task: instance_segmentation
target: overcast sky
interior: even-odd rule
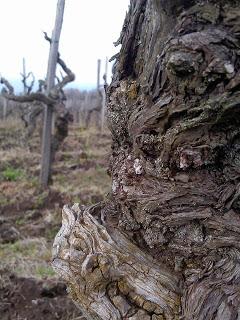
[[[62,32],[60,42],[60,52],[63,59],[76,75],[75,85],[79,85],[81,88],[95,86],[96,82],[97,58],[102,59],[102,68],[104,67],[106,55],[109,58],[119,51],[120,47],[115,48],[113,42],[118,39],[125,16],[129,4],[129,0],[66,0],[64,19]],[[22,60],[25,56],[27,71],[32,71],[37,79],[44,79],[46,74],[49,45],[43,37],[42,31],[46,31],[50,36],[53,28],[55,17],[57,0],[0,0],[0,36],[1,40],[0,61],[0,71],[1,75],[9,79],[20,79],[20,73],[22,69]]]

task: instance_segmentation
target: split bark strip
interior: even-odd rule
[[[64,11],[65,4],[65,0],[58,0],[55,24],[50,45],[50,48],[48,64],[47,78],[46,83],[47,87],[46,92],[47,90],[47,95],[50,95],[51,91],[54,87],[55,83],[56,65],[57,65],[58,55],[59,41],[62,27]],[[52,126],[53,108],[53,104],[46,104],[45,108],[44,117],[43,131],[42,146],[42,153],[41,166],[40,181],[41,185],[44,189],[48,185],[50,176],[51,166],[51,146]]]

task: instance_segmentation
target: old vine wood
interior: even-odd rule
[[[114,66],[113,80],[107,91],[108,124],[112,134],[112,151],[109,169],[112,177],[112,192],[105,201],[88,208],[77,205],[63,207],[63,226],[55,239],[53,251],[53,266],[68,283],[71,294],[88,319],[171,320],[175,319],[194,320],[240,320],[240,135],[240,71],[240,5],[238,1],[190,0],[131,0],[121,35],[117,43],[122,45]]]

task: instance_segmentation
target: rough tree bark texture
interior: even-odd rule
[[[63,211],[63,225],[55,240],[53,265],[67,281],[73,297],[92,319],[131,319],[240,320],[240,100],[240,6],[238,1],[150,0],[132,0],[119,41],[122,45],[114,70],[113,82],[108,90],[108,119],[113,139],[110,171],[112,178],[112,194],[105,202],[90,208],[65,207]]]

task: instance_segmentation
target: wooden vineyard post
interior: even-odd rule
[[[53,105],[49,104],[45,106],[44,115],[43,133],[42,144],[42,154],[41,165],[40,182],[42,187],[46,187],[48,185],[50,176],[51,168],[51,145],[52,129],[53,109]],[[51,90],[54,86],[55,82],[55,78],[56,68],[58,57],[58,53],[59,41],[62,27],[64,11],[65,4],[65,0],[58,0],[56,16],[54,29],[52,35],[50,46],[48,65],[47,76],[47,95],[49,95]]]
[[[107,81],[108,65],[108,57],[106,57],[105,64],[105,72],[103,77],[104,81],[104,89],[102,101],[101,118],[101,132],[103,132],[104,126],[105,111],[106,105],[106,95]]]

